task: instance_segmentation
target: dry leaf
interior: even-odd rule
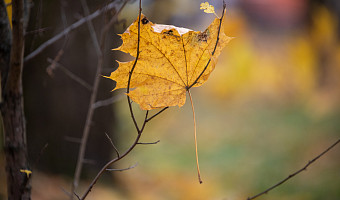
[[[189,29],[176,27],[171,25],[167,25],[153,24],[142,14],[140,26],[140,52],[139,57],[131,78],[130,88],[136,88],[128,93],[132,100],[140,105],[141,109],[148,110],[170,106],[183,106],[186,98],[186,91],[191,87],[197,87],[203,84],[208,78],[215,66],[216,60],[222,49],[232,38],[226,36],[223,31],[223,21],[220,28],[220,19],[216,18],[208,28],[203,32],[193,31]],[[136,57],[137,53],[138,25],[138,18],[121,36],[123,43],[120,47],[116,49]],[[128,62],[119,62],[119,66],[117,70],[111,73],[109,78],[117,82],[115,89],[123,88],[127,88],[128,83],[129,73],[133,65],[134,61]],[[221,30],[219,34],[219,41],[217,45],[216,44],[219,28]],[[216,45],[215,55],[211,55]]]
[[[203,3],[200,4],[200,9],[203,9],[205,13],[215,13],[214,8],[214,7],[207,2]]]
[[[27,177],[28,179],[29,177],[32,173],[32,171],[27,169],[20,169],[20,172],[25,173]]]

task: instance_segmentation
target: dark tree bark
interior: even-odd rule
[[[2,97],[1,108],[2,120],[4,131],[4,147],[6,162],[7,183],[9,200],[23,200],[30,199],[31,190],[29,181],[30,177],[21,171],[29,168],[28,164],[26,138],[26,131],[23,107],[22,77],[24,45],[24,24],[27,20],[24,15],[24,0],[12,0],[12,36],[10,36],[11,31],[8,23],[8,19],[5,13],[6,6],[2,0],[0,7],[1,15],[0,13],[1,38],[1,53],[0,57],[2,84]]]
[[[11,42],[12,41],[11,34],[10,24],[9,23],[7,14],[5,2],[2,0],[0,2],[0,62],[1,82],[1,91],[2,89],[3,91],[6,80],[8,72],[9,64],[10,60]]]

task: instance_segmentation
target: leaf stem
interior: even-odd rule
[[[196,162],[197,166],[197,170],[199,182],[201,185],[203,182],[201,178],[199,166],[197,144],[197,138],[196,123],[195,114],[193,102],[191,94],[189,90],[187,90],[189,95],[190,100],[193,113],[194,129],[194,134],[195,146]]]

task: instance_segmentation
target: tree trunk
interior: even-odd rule
[[[4,149],[6,161],[7,184],[9,200],[23,200],[30,199],[30,195],[31,191],[29,182],[30,178],[29,174],[23,173],[23,170],[28,170],[27,148],[26,139],[26,132],[23,105],[22,79],[24,44],[24,24],[27,20],[24,19],[24,6],[24,0],[12,0],[12,44],[10,50],[10,61],[8,67],[4,64],[8,55],[4,55],[9,51],[4,51],[2,49],[0,57],[2,84],[2,97],[1,108],[2,120],[4,131]],[[2,0],[0,7],[1,13],[1,22],[3,22],[3,9],[7,8]],[[6,30],[2,29],[1,32],[6,33],[11,33],[8,24]],[[10,44],[9,40],[4,44]],[[2,36],[0,40],[5,40]],[[6,71],[8,68],[8,74]]]

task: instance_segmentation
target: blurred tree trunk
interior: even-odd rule
[[[20,170],[28,169],[25,120],[24,116],[23,105],[22,78],[23,63],[24,43],[24,23],[27,22],[28,16],[24,10],[27,9],[27,1],[23,0],[12,0],[12,36],[6,12],[6,6],[3,0],[1,0],[0,7],[1,35],[1,48],[0,63],[1,77],[2,79],[1,84],[2,93],[1,110],[4,133],[4,147],[6,162],[8,200],[17,200],[30,199],[30,195],[31,191],[29,183],[29,175],[21,172]]]

